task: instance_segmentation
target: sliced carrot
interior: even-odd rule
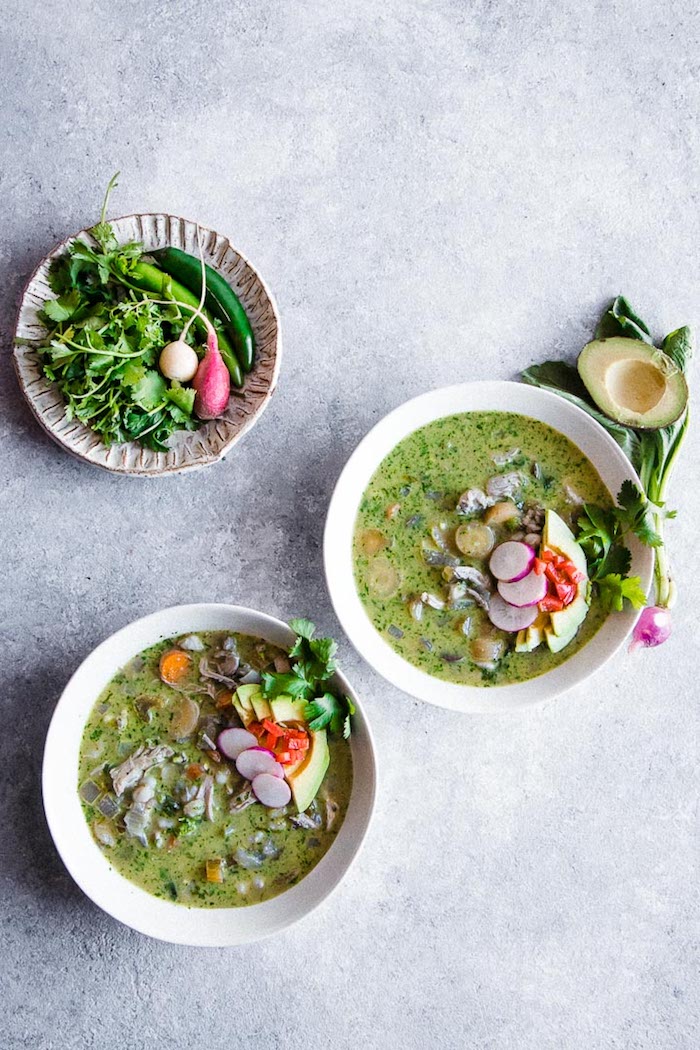
[[[185,652],[181,650],[170,650],[162,655],[159,666],[160,676],[163,681],[167,684],[175,684],[187,674],[191,665],[191,657]]]

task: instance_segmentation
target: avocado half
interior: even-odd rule
[[[688,389],[684,375],[662,351],[641,341],[622,337],[613,337],[608,339],[592,341],[584,347],[578,359],[578,372],[593,400],[603,413],[615,421],[639,429],[656,429],[669,425],[681,416],[687,405]]]

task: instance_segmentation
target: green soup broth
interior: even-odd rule
[[[330,737],[330,764],[316,798],[304,815],[307,826],[298,826],[299,816],[292,802],[282,810],[270,810],[257,802],[235,813],[231,810],[247,787],[231,762],[215,760],[202,735],[215,736],[222,727],[240,724],[231,706],[217,706],[226,687],[214,682],[209,693],[198,668],[203,657],[211,661],[233,643],[242,661],[261,671],[282,651],[255,637],[219,632],[197,632],[205,649],[190,653],[192,667],[174,689],[160,680],[159,665],[162,654],[173,647],[174,640],[164,641],[142,652],[117,674],[99,696],[88,719],[81,742],[78,779],[82,808],[99,847],[115,870],[153,895],[191,907],[234,907],[252,904],[274,897],[306,876],[330,848],[344,820],[352,785],[352,760],[348,741]],[[116,799],[110,772],[142,745],[149,747],[162,744],[172,747],[173,755],[147,772],[154,793],[146,830],[141,838],[128,832],[124,820],[133,802],[133,790]],[[206,776],[214,777],[212,819],[203,816],[188,818],[184,812],[188,792],[196,788]],[[173,727],[183,696],[191,698],[201,707],[196,729],[185,739],[173,740]],[[207,879],[207,861],[219,862],[222,882]]]
[[[567,437],[546,424],[518,414],[503,412],[470,412],[438,419],[414,431],[397,445],[380,464],[363,495],[355,524],[353,551],[356,586],[367,615],[378,632],[404,659],[436,678],[472,686],[496,686],[525,681],[553,669],[582,648],[598,630],[605,616],[594,602],[572,643],[555,655],[543,644],[529,654],[513,652],[513,638],[491,627],[486,613],[477,606],[457,611],[423,608],[419,623],[411,616],[410,602],[425,592],[437,594],[444,585],[441,568],[425,564],[425,546],[432,546],[435,527],[447,541],[448,550],[463,563],[487,570],[488,558],[462,556],[454,544],[455,530],[469,520],[455,511],[460,495],[470,488],[484,489],[491,478],[517,472],[524,482],[513,498],[522,514],[529,507],[551,508],[572,525],[580,500],[611,507],[611,496],[591,462]],[[472,660],[470,643],[481,634],[503,639],[505,654],[493,668],[483,669]],[[518,520],[493,526],[496,544],[517,535]]]

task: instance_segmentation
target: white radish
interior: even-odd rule
[[[256,746],[246,749],[239,754],[236,760],[236,767],[241,776],[251,781],[257,776],[264,773],[279,778],[283,778],[284,774],[282,767],[277,761],[273,753],[268,749]]]
[[[538,610],[536,606],[524,607],[518,607],[508,604],[498,593],[491,597],[488,614],[492,624],[499,629],[511,633],[516,633],[527,628],[533,624],[538,615]]]
[[[530,572],[535,555],[534,549],[527,544],[519,541],[508,541],[501,544],[494,550],[489,563],[490,570],[497,580],[512,582],[520,580]]]
[[[501,597],[510,604],[517,607],[528,607],[537,605],[546,595],[548,589],[547,578],[532,571],[520,580],[512,582],[499,581],[497,586]]]
[[[274,809],[286,806],[291,798],[291,790],[287,781],[269,773],[259,773],[252,781],[252,790],[259,802],[265,806]]]
[[[234,762],[243,751],[257,747],[257,740],[255,736],[247,730],[235,727],[231,727],[223,730],[219,735],[217,739],[217,749],[228,759]]]
[[[159,358],[159,367],[161,372],[166,378],[180,382],[189,382],[196,374],[199,364],[199,359],[193,348],[182,339],[167,344],[163,349]]]

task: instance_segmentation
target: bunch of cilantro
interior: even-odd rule
[[[314,638],[316,627],[310,620],[298,618],[290,620],[290,626],[297,636],[289,655],[293,662],[291,671],[282,673],[268,672],[262,674],[262,694],[269,699],[285,694],[306,701],[305,716],[311,730],[317,731],[328,727],[333,734],[342,733],[346,739],[351,735],[351,716],[356,712],[350,697],[337,695],[328,688],[328,682],[335,672],[337,645],[331,638]]]
[[[129,286],[129,278],[143,254],[143,246],[135,241],[119,246],[111,225],[105,219],[108,196],[116,184],[116,175],[108,187],[100,222],[90,230],[97,246],[75,239],[65,254],[54,262],[49,275],[50,285],[57,297],[44,303],[40,316],[49,333],[37,348],[44,374],[57,385],[66,403],[66,418],[79,420],[94,430],[107,445],[135,440],[145,447],[166,451],[168,438],[176,430],[193,430],[202,424],[194,415],[195,390],[165,380],[156,367],[162,347],[180,335],[186,320],[176,303],[161,305]]]
[[[676,597],[676,586],[672,576],[664,540],[664,522],[675,515],[664,508],[666,489],[688,426],[688,408],[673,424],[654,430],[638,430],[612,420],[603,414],[593,402],[574,365],[564,361],[548,361],[526,369],[521,377],[524,382],[553,392],[575,404],[603,426],[623,450],[640,478],[642,489],[626,482],[618,496],[618,507],[611,510],[586,506],[579,520],[579,541],[587,554],[591,579],[596,583],[605,607],[620,610],[627,599],[636,609],[646,603],[638,577],[629,577],[630,555],[623,538],[633,532],[643,544],[654,548],[655,562],[654,574],[657,607],[671,609]],[[595,339],[623,336],[654,345],[649,328],[624,297],[618,296],[604,313],[595,331]],[[665,336],[657,347],[682,374],[687,374],[693,354],[693,342],[691,329],[683,326]]]
[[[652,506],[636,485],[628,480],[623,483],[617,498],[617,507],[608,509],[588,504],[584,506],[577,523],[578,539],[586,555],[590,579],[597,586],[604,611],[622,611],[626,600],[637,610],[647,603],[639,576],[630,577],[631,553],[623,540],[632,533],[645,545],[656,548],[662,544],[662,538],[656,530]],[[665,517],[673,517],[675,512],[665,512]]]

